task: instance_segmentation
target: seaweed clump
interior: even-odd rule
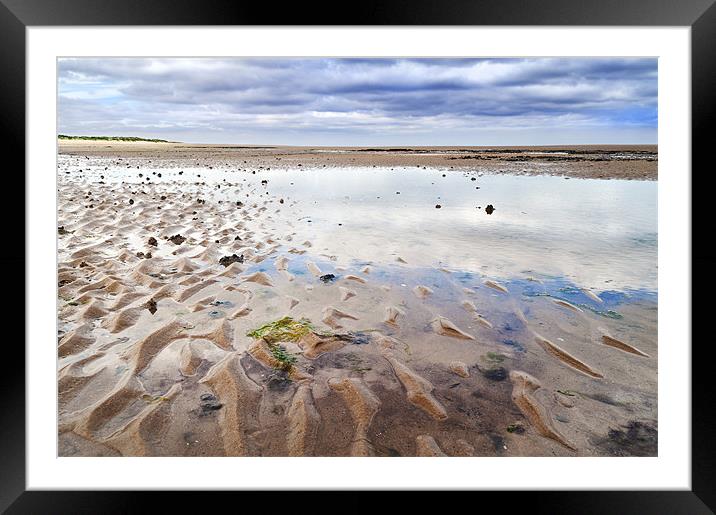
[[[287,352],[283,346],[279,345],[279,342],[296,342],[313,331],[313,327],[307,319],[294,320],[292,317],[283,317],[281,319],[265,324],[258,328],[247,333],[247,336],[257,339],[261,339],[267,343],[269,350],[279,366],[275,367],[285,371],[290,371],[297,361],[296,356]]]
[[[297,320],[287,316],[273,322],[267,323],[256,329],[247,333],[247,336],[257,339],[262,339],[268,343],[285,342],[296,342],[313,331],[314,328],[308,320],[304,318]]]
[[[272,322],[267,323],[247,333],[249,337],[262,340],[266,343],[270,352],[278,364],[277,368],[289,372],[297,360],[296,356],[289,353],[279,343],[284,342],[298,342],[305,337],[311,337],[311,340],[316,339],[321,343],[340,342],[355,344],[366,344],[370,342],[370,336],[364,332],[335,333],[328,331],[322,331],[315,328],[308,319],[304,318],[297,320],[287,316]]]

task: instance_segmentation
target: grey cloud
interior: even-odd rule
[[[62,59],[59,64],[59,132],[105,134],[116,131],[138,135],[171,135],[191,133],[199,141],[210,141],[220,133],[223,141],[279,143],[321,143],[327,138],[348,144],[365,136],[390,133],[372,144],[410,143],[415,134],[433,134],[440,144],[463,144],[446,140],[473,132],[476,137],[485,137],[479,132],[490,126],[496,130],[540,127],[546,132],[581,130],[587,139],[590,129],[612,126],[614,135],[626,127],[642,127],[641,137],[656,139],[657,63],[655,59],[222,59],[81,59]]]

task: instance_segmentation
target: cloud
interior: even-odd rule
[[[169,58],[76,58],[59,60],[59,132],[71,134],[122,134],[201,142],[343,145],[446,144],[656,143],[657,97],[657,60],[636,58],[446,59],[367,59]]]

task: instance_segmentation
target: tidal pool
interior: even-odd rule
[[[60,170],[73,170],[75,162],[83,167],[84,180],[95,182],[101,173],[104,182],[147,183],[187,183],[182,191],[204,195],[209,191],[226,201],[254,202],[262,196],[283,198],[281,213],[272,217],[265,228],[278,234],[295,232],[294,242],[312,241],[312,252],[346,265],[368,263],[379,266],[404,261],[412,267],[441,267],[508,280],[534,276],[563,279],[577,286],[599,290],[657,292],[657,253],[658,245],[657,202],[658,183],[654,181],[567,179],[558,176],[512,175],[457,171],[448,169],[351,167],[339,168],[258,169],[254,172],[215,168],[151,168],[143,161],[141,170],[125,164],[107,166],[107,160],[83,161],[61,155]],[[488,205],[495,207],[490,215],[485,211]]]
[[[508,279],[533,274],[562,277],[580,286],[604,290],[657,290],[657,182],[573,179],[550,176],[477,175],[447,170],[356,168],[261,172],[269,192],[298,202],[297,231],[325,253],[349,260],[394,263],[398,257],[412,265],[421,267],[436,266]],[[484,209],[491,204],[495,210],[489,216]]]

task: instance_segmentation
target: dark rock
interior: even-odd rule
[[[436,204],[435,207],[436,209],[440,209],[442,206],[440,204]]]
[[[168,240],[174,243],[174,244],[179,245],[183,243],[186,239],[186,238],[179,234],[172,236]]]
[[[335,280],[336,278],[337,277],[333,274],[327,274],[320,276],[319,279],[326,284]]]
[[[218,399],[212,394],[206,393],[208,394],[203,394],[200,396],[200,400],[203,401],[214,401]]]
[[[482,374],[488,379],[495,381],[502,381],[506,379],[508,374],[507,375],[507,370],[503,367],[498,367],[494,368],[487,369],[482,371]]]
[[[495,209],[491,204],[488,204],[485,210],[488,215],[492,214]]]
[[[150,312],[152,314],[156,313],[157,309],[157,304],[155,300],[156,299],[151,298],[150,300],[145,303],[143,307],[146,307]]]
[[[244,259],[243,254],[239,256],[235,254],[230,255],[232,256],[225,256],[221,258],[220,257],[219,264],[220,264],[226,267],[227,267],[233,263],[237,262],[239,263],[243,263]]]
[[[129,199],[129,203],[130,205],[134,204],[134,200],[133,199]]]
[[[58,226],[58,233],[59,235],[63,235],[70,234],[70,232],[66,230],[65,230],[64,226],[60,226],[59,228]]]
[[[234,304],[230,301],[214,300],[216,301],[211,302],[210,305],[215,306],[221,306],[226,307],[228,308],[233,307]]]
[[[224,405],[216,400],[207,400],[200,403],[201,411],[201,415],[205,415],[222,408]]]
[[[153,246],[158,246],[158,242],[157,241],[154,237],[150,237],[148,240],[148,245]]]

